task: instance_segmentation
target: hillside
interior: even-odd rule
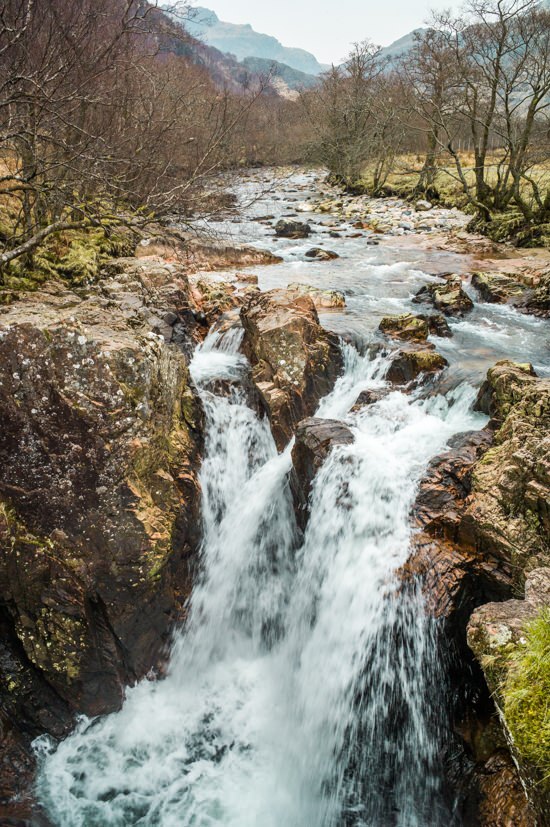
[[[285,47],[275,37],[257,32],[248,24],[237,24],[221,21],[213,11],[203,7],[196,7],[191,13],[184,11],[185,25],[190,34],[221,51],[233,55],[240,61],[251,57],[264,59],[284,64],[297,71],[312,75],[319,75],[328,67],[318,62],[314,55],[302,49]]]

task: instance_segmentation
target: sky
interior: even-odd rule
[[[385,46],[414,29],[422,26],[433,8],[446,8],[459,5],[451,0],[200,0],[191,4],[213,9],[220,19],[233,23],[250,23],[256,31],[275,36],[286,46],[301,47],[313,53],[323,63],[341,62],[349,51],[351,44],[368,38],[376,44]]]

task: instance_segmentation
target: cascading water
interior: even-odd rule
[[[396,392],[357,413],[348,413],[361,389],[383,386],[386,358],[362,356],[346,345],[346,369],[331,395],[320,405],[319,416],[345,417],[355,436],[354,444],[334,449],[315,480],[306,537],[298,537],[289,487],[290,448],[278,456],[268,425],[247,404],[242,382],[248,364],[238,353],[239,332],[212,334],[196,353],[191,369],[206,410],[207,446],[201,477],[203,492],[203,571],[193,593],[189,621],[175,643],[168,676],[159,682],[144,681],[129,691],[122,711],[94,721],[81,720],[74,734],[57,746],[42,738],[36,747],[41,756],[38,794],[56,827],[211,827],[336,827],[340,825],[414,827],[449,823],[451,815],[441,788],[439,674],[432,627],[425,614],[419,590],[401,587],[395,573],[409,555],[409,513],[417,482],[431,456],[441,451],[452,434],[481,425],[470,409],[474,391],[464,384],[445,397],[421,400]]]

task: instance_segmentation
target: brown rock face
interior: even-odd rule
[[[341,421],[309,418],[299,424],[296,433],[296,440],[292,451],[293,469],[293,488],[299,525],[304,528],[307,521],[308,503],[314,478],[330,452],[336,446],[354,443],[354,436],[350,429]]]
[[[267,293],[252,296],[240,311],[244,332],[243,349],[253,366],[253,379],[263,399],[269,415],[276,444],[281,449],[288,443],[300,421],[314,413],[321,398],[330,392],[342,368],[342,355],[335,337],[321,327],[313,301],[309,296],[298,296],[283,290],[274,290]]]
[[[444,632],[458,658],[454,680],[461,682],[465,673],[475,675],[476,668],[466,646],[466,629],[471,613],[475,610],[468,629],[468,643],[480,661],[491,693],[497,689],[492,677],[498,672],[499,645],[505,654],[541,601],[532,595],[544,593],[550,604],[550,587],[541,590],[541,572],[549,572],[550,557],[548,511],[549,489],[550,381],[534,376],[531,366],[501,362],[491,369],[479,403],[493,416],[493,428],[457,439],[450,452],[434,460],[421,486],[414,509],[418,531],[413,539],[413,552],[402,574],[421,577],[431,612],[442,619]],[[476,782],[482,797],[480,816],[482,825],[514,824],[529,827],[535,823],[517,774],[505,745],[484,759],[477,768]],[[525,586],[527,601],[505,600]],[[522,780],[529,782],[529,770],[521,767]]]
[[[416,347],[412,344],[402,348],[398,351],[389,368],[386,377],[391,382],[397,384],[407,384],[418,378],[422,374],[430,374],[439,372],[448,364],[444,357],[435,351],[432,346]]]
[[[473,309],[473,302],[465,292],[462,287],[461,279],[455,278],[449,278],[444,284],[430,284],[423,287],[417,294],[413,301],[417,303],[430,303],[439,311],[448,316],[462,316]]]
[[[381,332],[393,338],[415,342],[426,342],[430,331],[427,322],[422,318],[410,313],[384,317],[381,321],[379,327]]]
[[[101,283],[101,289],[82,297],[58,288],[25,298],[0,313],[0,617],[2,669],[8,680],[0,689],[0,705],[33,734],[44,730],[60,735],[75,711],[96,715],[118,707],[126,685],[145,675],[164,652],[171,625],[180,613],[191,584],[191,573],[199,529],[199,494],[197,478],[201,444],[201,405],[189,384],[186,357],[171,341],[183,335],[189,305],[186,279],[179,268],[154,262],[113,264],[113,276]]]
[[[504,304],[505,303],[515,303],[523,298],[526,286],[511,275],[503,273],[485,272],[475,272],[472,276],[472,284],[478,291],[484,301],[492,303]]]

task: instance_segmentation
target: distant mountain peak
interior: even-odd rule
[[[250,23],[238,24],[221,21],[215,12],[205,7],[199,6],[182,13],[182,21],[190,34],[222,52],[233,55],[240,61],[250,58],[258,58],[276,61],[298,71],[311,75],[319,75],[329,67],[318,62],[314,55],[302,49],[283,46],[277,38],[255,31]],[[172,6],[169,11],[177,11],[177,7]],[[185,4],[179,4],[183,11]]]

